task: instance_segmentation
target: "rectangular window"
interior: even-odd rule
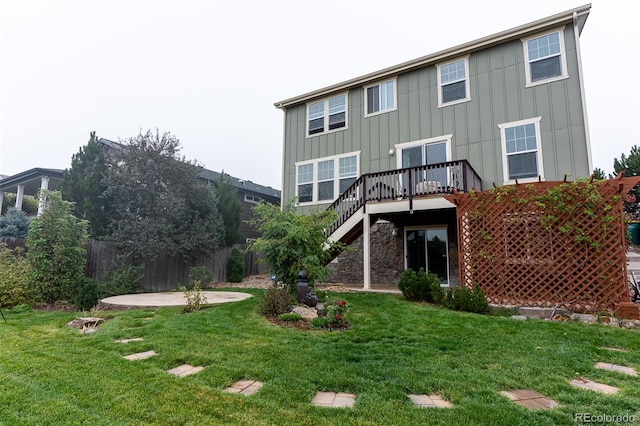
[[[297,169],[298,173],[298,202],[302,203],[307,202],[313,201],[313,164],[305,164],[303,165],[299,165]]]
[[[318,162],[318,201],[333,200],[334,178],[334,160],[327,160]]]
[[[347,189],[354,183],[357,177],[357,156],[350,156],[350,157],[339,158],[339,193],[343,193]]]
[[[311,103],[307,105],[307,117],[308,129],[307,134],[312,135],[346,127],[347,94],[342,94],[337,96]]]
[[[262,198],[257,196],[245,194],[244,197],[244,201],[249,203],[256,204],[260,203],[261,200],[262,202]]]
[[[385,81],[365,88],[365,97],[366,111],[365,116],[384,112],[396,109],[395,104],[395,100],[396,96],[395,91],[395,80]]]
[[[297,190],[298,202],[303,203],[307,203],[330,202],[334,200],[354,183],[357,178],[359,169],[359,151],[342,155],[322,158],[302,163],[296,163],[297,171]]]
[[[533,85],[539,82],[547,82],[567,77],[566,60],[564,51],[563,34],[561,30],[532,38],[523,40],[526,63],[526,80],[528,85]]]
[[[468,62],[468,55],[467,57],[451,62],[437,65],[437,74],[439,90],[438,95],[438,106],[453,104],[470,100],[469,89]]]
[[[517,180],[532,180],[542,176],[542,158],[540,148],[540,130],[539,128],[540,118],[529,120],[525,120],[518,122],[499,125],[501,132],[504,157],[504,174],[505,182],[511,182]]]

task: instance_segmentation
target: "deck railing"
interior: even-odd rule
[[[409,209],[413,210],[413,202],[414,198],[420,198],[442,194],[451,194],[455,192],[467,192],[472,189],[481,190],[481,179],[466,159],[441,163],[366,174],[361,176],[335,200],[329,209],[337,213],[337,219],[330,230],[331,234],[337,229],[362,207],[368,204],[388,201],[409,200]]]

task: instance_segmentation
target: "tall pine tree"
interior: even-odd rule
[[[218,208],[224,223],[224,246],[230,247],[234,244],[242,242],[243,237],[238,231],[241,219],[242,206],[238,198],[237,191],[228,175],[223,171],[218,179],[214,180],[214,192],[218,199]]]
[[[108,167],[104,149],[99,142],[95,132],[91,132],[89,140],[86,146],[80,148],[79,152],[72,157],[71,167],[63,172],[63,178],[58,187],[64,199],[75,203],[74,213],[78,218],[87,220],[89,224],[89,235],[93,238],[99,238],[108,234],[107,224],[110,205],[105,195],[106,187],[105,179]]]

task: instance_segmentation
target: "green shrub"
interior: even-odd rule
[[[143,276],[142,265],[135,265],[127,262],[127,256],[118,256],[118,266],[106,274],[104,278],[97,283],[98,297],[103,298],[116,295],[129,294],[138,292],[140,288],[140,284]]]
[[[398,285],[404,296],[407,300],[432,302],[434,301],[431,292],[433,287],[436,283],[439,287],[440,282],[438,276],[435,274],[426,272],[421,267],[417,273],[411,269],[405,270],[401,276]]]
[[[31,312],[34,310],[33,309],[30,305],[26,304],[21,304],[13,307],[11,310],[12,313],[20,313]]]
[[[73,302],[78,310],[87,311],[91,310],[99,301],[98,286],[95,280],[86,277],[80,281],[76,288],[76,293]]]
[[[439,305],[443,304],[446,296],[446,292],[445,291],[441,286],[439,281],[431,284],[431,297],[434,303]]]
[[[278,318],[282,321],[293,322],[300,321],[303,319],[302,318],[299,314],[291,312],[292,313],[288,313],[280,314]]]
[[[236,283],[241,282],[244,277],[244,256],[242,250],[236,247],[232,249],[227,265],[227,277],[229,282]]]
[[[293,297],[287,285],[282,288],[273,287],[266,290],[263,297],[260,302],[260,310],[263,315],[268,316],[278,316],[282,314],[288,313],[293,302]]]
[[[32,272],[30,264],[24,255],[23,248],[16,248],[14,252],[4,244],[0,244],[0,307],[11,307],[23,304],[33,305],[35,301],[30,280]]]
[[[338,327],[343,325],[348,324],[346,317],[347,312],[350,307],[349,303],[345,299],[341,300],[335,301],[330,302],[325,305],[324,310],[329,327]]]
[[[202,305],[206,304],[207,300],[205,296],[201,292],[200,281],[195,281],[191,289],[188,289],[184,286],[179,287],[183,292],[187,303],[186,304],[183,310],[185,313],[197,311],[201,309]]]
[[[484,314],[489,311],[489,307],[482,290],[478,285],[472,291],[465,287],[454,288],[449,290],[446,295],[443,305],[449,309]]]
[[[200,281],[201,285],[205,286],[213,281],[213,272],[205,266],[197,266],[189,268],[189,283],[188,287],[191,288],[196,281]]]
[[[88,240],[87,228],[89,222],[75,218],[73,211],[73,204],[62,199],[60,192],[41,190],[42,196],[46,199],[43,214],[33,219],[26,240],[27,250],[27,258],[31,264],[34,290],[38,299],[47,304],[47,308],[51,309],[56,301],[73,299],[77,283],[83,279],[86,260],[86,247]]]
[[[317,317],[311,320],[311,325],[315,328],[327,328],[329,323],[328,319],[324,317]]]

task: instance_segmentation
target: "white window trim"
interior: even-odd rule
[[[337,93],[321,99],[316,99],[307,103],[305,106],[305,132],[306,138],[312,138],[317,136],[344,130],[348,129],[349,119],[349,99],[348,92],[343,92],[341,93]],[[339,96],[345,96],[345,126],[335,129],[328,130],[329,122],[329,100]],[[324,126],[327,130],[309,135],[309,121],[308,108],[310,104],[314,104],[320,102],[324,102]]]
[[[339,196],[339,183],[340,179],[339,174],[339,159],[349,157],[355,156],[357,168],[355,176],[357,180],[361,174],[360,169],[360,157],[361,151],[355,151],[353,152],[330,156],[297,162],[295,164],[296,175],[295,180],[296,184],[295,189],[295,196],[298,197],[298,170],[299,166],[310,164],[313,164],[313,180],[312,201],[299,203],[298,205],[303,206],[311,205],[330,204],[334,202]],[[334,160],[334,198],[330,200],[326,200],[318,201],[318,163],[330,160]]]
[[[509,179],[508,160],[507,162],[506,144],[505,129],[522,125],[531,124],[531,123],[535,124],[536,136],[537,157],[536,155],[539,176],[530,178],[518,179],[518,183],[522,183],[535,182],[539,180],[544,180],[544,170],[542,156],[542,144],[540,128],[541,116],[533,118],[526,119],[508,123],[498,124],[500,130],[503,170],[503,178],[504,184],[514,184],[516,183],[515,179]]]
[[[378,115],[388,113],[397,110],[398,106],[397,97],[397,76],[392,78],[378,81],[372,84],[366,85],[368,86],[363,86],[364,98],[363,111],[364,109],[364,118],[372,117]],[[389,81],[393,81],[393,94],[394,106],[395,107],[374,112],[369,114],[367,111],[368,100],[367,89],[382,84],[389,82]]]
[[[564,32],[565,26],[557,28],[525,38],[521,39],[523,47],[526,83],[525,87],[533,87],[542,84],[546,84],[552,82],[569,78],[567,66],[566,51],[564,40]],[[531,80],[531,75],[527,41],[548,35],[553,33],[559,33],[560,49],[561,49],[560,56],[560,62],[562,70],[562,75],[554,77],[533,82]]]
[[[415,147],[433,143],[446,142],[446,153],[447,161],[452,161],[451,159],[452,157],[451,146],[453,134],[442,135],[442,136],[425,139],[409,142],[394,145],[396,153],[397,166],[398,170],[402,168],[402,150],[405,149]]]
[[[244,201],[248,203],[257,204],[259,204],[262,199],[261,197],[252,195],[245,194],[244,197]],[[257,201],[254,199],[258,199]]]
[[[436,64],[437,83],[438,93],[438,108],[449,106],[470,101],[471,99],[470,95],[469,60],[470,55],[466,55],[466,56],[442,63]],[[465,68],[465,92],[466,96],[465,98],[445,103],[443,103],[442,98],[442,89],[440,68],[443,66],[460,61],[460,60],[464,60]]]

